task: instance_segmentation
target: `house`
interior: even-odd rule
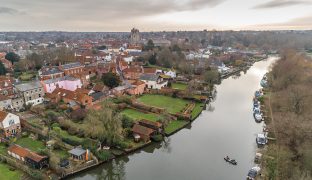
[[[159,76],[161,75],[149,74],[143,74],[140,76],[140,80],[144,82],[146,86],[146,88],[153,89],[160,89],[167,86],[168,81],[166,81],[161,77]]]
[[[117,96],[123,95],[127,93],[127,92],[131,87],[131,85],[121,85],[123,86],[119,86],[112,89],[112,93]]]
[[[97,84],[91,89],[95,92],[101,92],[107,95],[108,93],[109,95],[109,88],[106,86],[102,84]]]
[[[44,94],[44,90],[40,82],[39,81],[36,81],[32,82],[15,85],[15,88],[21,93],[24,98],[24,101],[26,105],[30,104],[35,105],[41,104],[43,102],[44,98],[43,99],[45,92]]]
[[[60,70],[57,66],[48,66],[50,67],[44,66],[46,67],[42,67],[38,72],[40,80],[42,81],[50,79],[60,78],[64,76],[64,72]]]
[[[139,125],[141,125],[155,130],[158,131],[162,128],[162,123],[158,122],[151,121],[149,120],[143,119],[139,121]]]
[[[138,79],[143,72],[143,68],[139,66],[132,66],[128,68],[123,71],[124,78],[133,80]]]
[[[84,68],[84,65],[80,64],[80,62],[76,62],[67,64],[61,65],[59,65],[59,69],[64,72],[64,74],[65,76],[70,75],[82,73]]]
[[[14,90],[13,83],[13,81],[14,83],[13,78],[12,78],[8,76],[0,76],[0,94],[11,97],[13,97],[15,93]]]
[[[87,151],[79,147],[77,147],[73,149],[69,151],[68,151],[71,156],[72,159],[76,161],[83,161],[88,160],[88,159],[87,155],[88,157]]]
[[[0,110],[8,109],[12,109],[12,102],[11,98],[7,97],[9,96],[5,96],[1,94],[0,95]]]
[[[21,97],[16,97],[11,99],[12,105],[12,109],[16,111],[20,111],[20,110],[24,109],[24,103],[25,105],[24,98],[20,96]]]
[[[128,91],[127,90],[128,94],[133,95],[140,95],[144,93],[145,87],[145,83],[143,81],[137,80],[129,80],[130,85],[131,83],[131,87]]]
[[[49,166],[49,160],[47,156],[42,156],[35,153],[26,148],[24,148],[18,145],[14,144],[8,148],[8,154],[16,159],[17,159],[24,162],[29,166],[36,169],[41,169]]]
[[[81,105],[86,106],[92,105],[92,97],[84,93],[80,93],[80,92],[66,90],[61,88],[57,88],[51,93],[47,93],[46,98],[46,99],[51,101],[53,103],[58,103],[62,100],[69,105],[77,103]],[[73,103],[74,102],[76,103]]]
[[[136,139],[141,139],[145,142],[149,141],[151,136],[153,136],[154,135],[156,131],[153,129],[137,124],[135,124],[132,129],[133,135],[135,138]]]
[[[175,78],[176,78],[176,72],[172,70],[168,70],[170,71],[166,71],[164,74],[171,77],[172,79]]]
[[[20,120],[19,116],[4,111],[0,111],[0,128],[3,132],[3,134],[6,138],[7,137],[15,136],[21,133],[21,127]]]
[[[43,87],[45,92],[48,93],[52,93],[57,87],[68,90],[73,91],[74,91],[78,88],[80,88],[82,87],[82,83],[80,79],[79,78],[75,78],[71,76],[65,76],[63,77],[41,81],[41,83]]]

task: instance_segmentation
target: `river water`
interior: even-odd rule
[[[97,179],[114,180],[241,180],[245,179],[247,172],[253,165],[253,159],[257,150],[255,139],[257,133],[262,131],[263,123],[258,124],[254,121],[252,113],[252,99],[256,90],[260,88],[259,84],[262,77],[276,58],[271,57],[267,60],[255,63],[247,72],[243,72],[238,76],[233,76],[223,80],[221,84],[215,87],[217,92],[215,99],[201,115],[188,127],[180,131],[167,139],[166,143],[156,144],[147,147],[142,150],[128,156],[120,158],[109,163],[104,164],[93,169],[76,175],[70,179],[93,180]],[[239,161],[237,166],[230,165],[222,159],[227,155]]]

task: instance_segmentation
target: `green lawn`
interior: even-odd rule
[[[179,112],[184,109],[189,102],[189,101],[177,98],[173,98],[168,96],[158,95],[153,95],[148,94],[144,95],[139,98],[138,97],[138,101],[143,103],[147,105],[163,108],[164,108],[170,113],[175,113]]]
[[[39,152],[41,150],[46,148],[43,142],[42,141],[34,140],[31,138],[27,137],[25,138],[21,138],[16,141],[16,145],[17,144],[21,146],[29,149],[35,152]]]
[[[36,72],[24,72],[18,77],[22,80],[20,81],[30,81],[34,78],[35,78],[38,73]]]
[[[7,151],[7,147],[2,143],[0,143],[0,152],[1,154],[5,154]]]
[[[172,89],[185,90],[186,89],[188,85],[187,84],[177,83],[172,83],[171,85]]]
[[[20,171],[16,170],[12,171],[10,170],[8,165],[6,164],[0,163],[0,179],[3,180],[17,180],[21,179],[22,173]]]
[[[182,121],[178,120],[177,120],[175,121],[171,121],[167,126],[165,129],[165,133],[168,134],[172,133],[173,132],[178,129],[179,129],[184,126],[189,122],[185,121],[180,120]]]
[[[121,112],[121,114],[122,114],[134,120],[138,120],[145,119],[153,121],[157,121],[159,119],[157,115],[155,114],[149,113],[145,113],[132,109],[126,109]]]
[[[205,104],[201,103],[198,103],[198,101],[195,105],[195,106],[191,114],[192,114],[192,120],[194,120],[194,118],[200,114],[202,112],[203,108],[202,106]]]

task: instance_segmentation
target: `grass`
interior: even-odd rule
[[[7,151],[7,147],[2,143],[0,143],[0,154],[5,154]]]
[[[18,77],[22,80],[20,81],[30,81],[34,78],[36,77],[37,73],[38,72],[24,72]]]
[[[126,109],[121,112],[121,114],[122,114],[132,119],[137,121],[138,120],[145,119],[153,121],[157,121],[159,119],[157,115],[156,114],[148,113],[141,112],[133,109]]]
[[[61,159],[64,159],[69,157],[69,153],[68,152],[64,150],[59,149],[57,150],[52,151]]]
[[[36,140],[31,139],[33,138],[26,137],[25,138],[21,138],[16,141],[16,145],[17,144],[21,146],[29,149],[35,152],[41,152],[39,151],[46,148],[43,142]]]
[[[198,101],[195,105],[195,106],[191,114],[192,114],[192,120],[193,120],[201,113],[203,109],[203,105],[205,104],[201,103],[198,103]]]
[[[179,129],[186,125],[187,124],[189,123],[187,121],[183,121],[177,120],[175,121],[171,121],[167,126],[165,129],[165,133],[167,134],[171,134],[172,133],[178,129]]]
[[[171,85],[172,89],[185,90],[187,90],[185,89],[189,86],[187,84],[177,83],[172,83]]]
[[[161,108],[165,108],[169,113],[173,113],[174,114],[178,112],[179,112],[185,108],[188,103],[189,105],[189,101],[177,98],[169,97],[170,96],[157,95],[153,95],[147,94],[142,96],[137,100],[147,105],[153,106]]]
[[[20,171],[16,170],[12,171],[7,164],[4,164],[0,163],[0,179],[7,180],[16,180],[21,179],[22,173]]]

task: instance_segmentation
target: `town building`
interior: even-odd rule
[[[59,67],[60,70],[64,72],[64,75],[72,75],[82,73],[84,68],[84,64],[83,66],[80,62],[75,62],[73,63],[72,63],[61,65]]]
[[[21,93],[24,98],[24,101],[26,105],[32,104],[33,105],[37,105],[42,103],[44,99],[44,90],[40,82],[41,81],[34,81],[32,82],[15,85],[15,87],[19,93]]]
[[[52,93],[56,88],[60,88],[71,91],[75,91],[77,88],[81,88],[82,87],[82,83],[80,79],[79,78],[75,78],[71,76],[65,76],[63,77],[41,81],[41,83],[43,87],[45,92],[48,93]]]

